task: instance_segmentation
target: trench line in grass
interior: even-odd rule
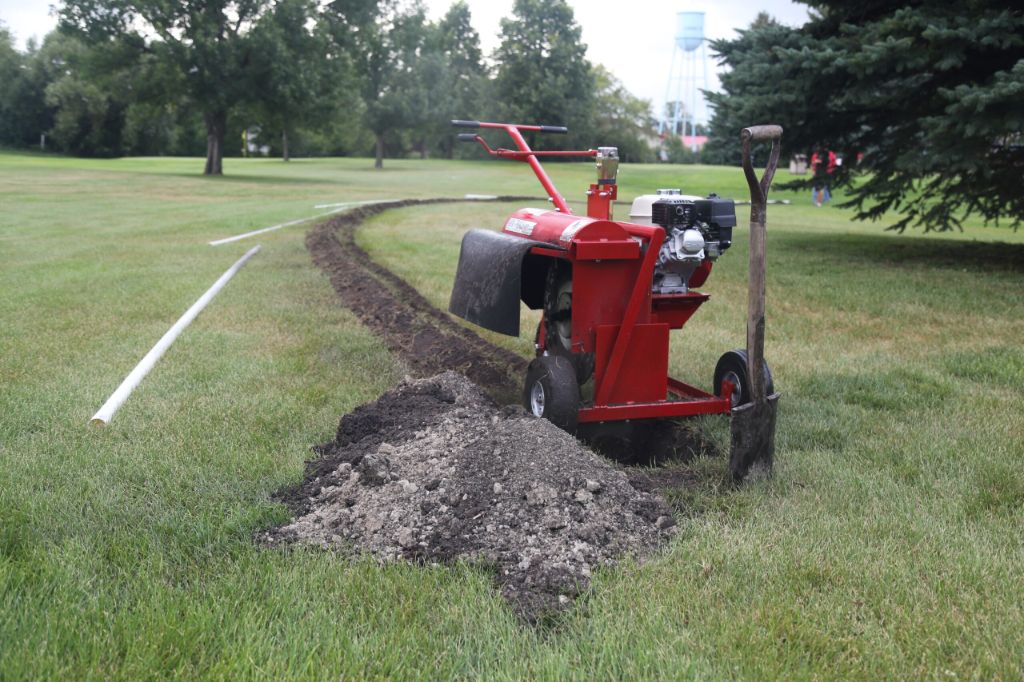
[[[249,250],[226,271],[176,322],[142,359],[90,420],[94,424],[103,425],[108,424],[116,412],[173,342],[249,259],[262,248],[258,245]]]
[[[399,199],[375,199],[371,200],[366,200],[332,203],[314,205],[314,208],[318,209],[340,207],[345,207],[368,204],[387,202],[402,201]]]

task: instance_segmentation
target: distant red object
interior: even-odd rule
[[[687,148],[700,150],[704,147],[709,137],[705,135],[684,135],[682,137],[683,145]]]
[[[836,155],[833,151],[829,150],[827,152],[827,163],[825,171],[828,175],[833,174],[838,164]],[[813,152],[810,163],[812,170],[816,176],[821,173],[820,165],[826,160],[817,152]]]

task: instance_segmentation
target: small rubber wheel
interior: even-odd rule
[[[567,432],[574,433],[576,429],[580,402],[580,392],[574,365],[569,358],[558,355],[539,356],[531,362],[527,372],[523,395],[524,407],[534,415],[546,419]]]
[[[745,349],[736,349],[725,353],[719,359],[714,372],[713,387],[716,396],[722,396],[722,387],[723,381],[727,380],[733,383],[735,387],[731,400],[732,408],[752,401],[749,377],[747,370],[747,354]],[[764,381],[767,395],[774,393],[773,378],[766,359],[763,364],[764,370]]]

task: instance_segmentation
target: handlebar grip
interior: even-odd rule
[[[540,132],[546,133],[563,134],[568,134],[568,129],[564,126],[558,126],[540,125]]]
[[[457,136],[458,141],[463,142],[475,142],[477,139],[477,134],[471,133],[459,133]]]
[[[476,129],[480,127],[480,123],[478,121],[462,120],[451,120],[450,122],[452,126],[456,127],[469,128]]]
[[[778,125],[757,125],[741,129],[741,139],[755,141],[773,141],[781,138],[783,131],[782,127]]]

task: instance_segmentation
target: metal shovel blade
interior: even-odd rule
[[[731,441],[730,470],[735,481],[742,481],[752,471],[766,475],[770,474],[772,468],[775,448],[774,440],[779,393],[774,393],[762,401],[755,401],[738,406],[732,410],[731,423]]]

